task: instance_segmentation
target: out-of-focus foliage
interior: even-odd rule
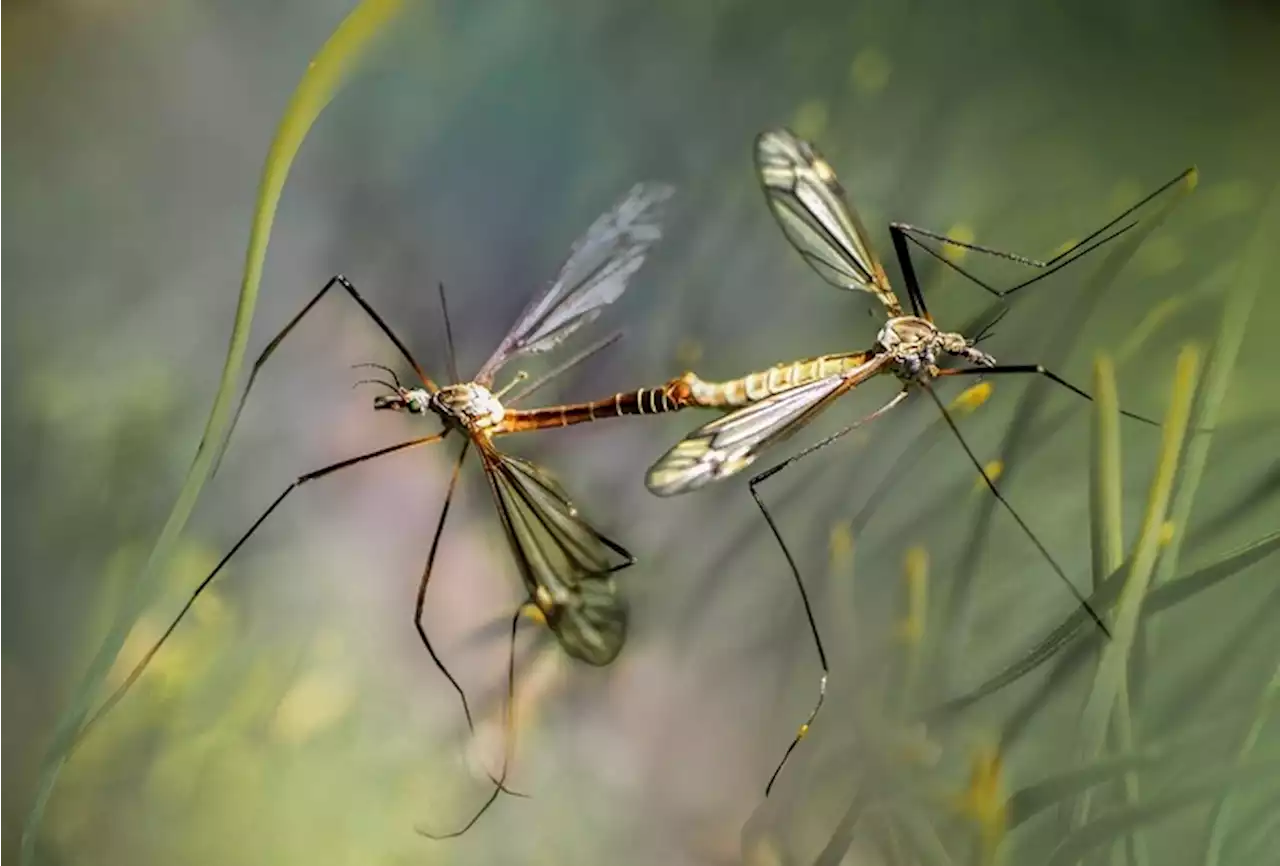
[[[221,379],[197,452],[173,508],[138,577],[131,581],[115,625],[106,635],[73,699],[57,723],[50,752],[42,769],[34,805],[23,831],[22,862],[31,862],[43,812],[58,775],[76,739],[80,736],[108,669],[116,662],[126,633],[157,579],[153,575],[165,568],[200,493],[221,452],[233,422],[231,408],[246,347],[276,208],[293,160],[312,125],[371,42],[396,18],[402,4],[399,0],[363,0],[343,22],[310,64],[283,117],[266,159],[253,218],[236,316]]]

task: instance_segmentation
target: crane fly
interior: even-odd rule
[[[644,388],[591,402],[519,410],[512,406],[617,340],[619,332],[599,341],[517,391],[527,374],[518,371],[507,385],[495,389],[493,380],[514,360],[549,352],[619,297],[661,234],[660,213],[673,188],[664,184],[639,184],[589,228],[573,247],[556,280],[533,298],[488,360],[468,382],[459,378],[443,286],[440,290],[452,384],[436,385],[401,340],[345,276],[334,276],[268,344],[253,366],[236,418],[263,364],[305,315],[335,286],[347,292],[413,368],[420,383],[407,388],[391,368],[373,364],[391,378],[368,380],[389,389],[374,399],[374,409],[435,418],[442,426],[437,432],[355,456],[301,475],[279,494],[191,594],[174,620],[80,732],[80,737],[124,696],[214,578],[292,492],[303,485],[373,459],[437,443],[457,433],[463,444],[455,460],[416,596],[413,621],[422,645],[458,695],[470,731],[475,730],[466,694],[436,652],[422,622],[426,592],[463,465],[472,449],[478,454],[501,525],[529,597],[511,620],[512,658],[507,670],[508,713],[514,688],[514,641],[520,614],[534,609],[569,656],[598,667],[611,663],[621,651],[627,633],[628,609],[613,576],[636,562],[632,553],[584,520],[560,484],[548,472],[530,461],[501,452],[494,441],[499,436],[623,416],[667,412],[697,404],[692,383],[704,391],[709,386],[690,374],[653,389]],[[469,829],[504,790],[509,750],[491,796],[461,829],[431,838],[455,837]]]
[[[1088,400],[1091,396],[1039,364],[1002,365],[975,345],[984,335],[972,339],[937,328],[928,310],[910,258],[908,242],[914,243],[1002,299],[1064,267],[1136,226],[1135,212],[1176,183],[1194,184],[1195,169],[1189,169],[1080,241],[1045,262],[957,240],[903,223],[891,223],[890,234],[902,271],[910,307],[908,315],[894,291],[855,210],[849,205],[835,172],[816,147],[784,128],[760,133],[755,142],[756,168],[767,202],[788,241],[823,279],[836,287],[873,294],[885,311],[886,319],[871,349],[780,366],[719,387],[738,392],[753,391],[755,400],[696,429],[650,467],[645,483],[660,497],[681,494],[729,477],[751,465],[766,449],[788,439],[841,397],[875,376],[893,375],[903,387],[881,408],[749,480],[749,490],[783,552],[799,591],[822,669],[818,699],[769,780],[767,795],[789,756],[808,731],[824,701],[829,668],[810,602],[794,558],[757,489],[763,481],[899,405],[914,391],[924,391],[935,403],[984,483],[1104,633],[1108,629],[1043,544],[1006,499],[964,438],[930,383],[941,377],[1010,374],[1039,375]],[[1038,275],[1003,291],[992,288],[937,253],[920,239],[925,237],[1038,268]],[[1124,415],[1153,425],[1152,420],[1121,410]],[[962,361],[964,366],[942,367],[942,361]]]

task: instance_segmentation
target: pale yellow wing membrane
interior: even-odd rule
[[[835,172],[814,146],[784,128],[763,132],[756,140],[756,166],[768,203],[786,237],[803,258],[828,282],[840,288],[861,290],[877,296],[891,318],[902,315],[902,309],[870,245],[867,234],[854,209],[850,207]]]
[[[672,496],[691,491],[734,475],[753,463],[765,449],[784,440],[796,432],[839,396],[888,367],[890,359],[888,355],[875,355],[855,369],[785,390],[716,419],[695,430],[658,460],[647,473],[646,483],[650,491],[659,496]]]

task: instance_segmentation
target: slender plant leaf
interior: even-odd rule
[[[247,344],[273,220],[293,159],[314,122],[374,42],[402,10],[405,0],[363,0],[341,24],[311,62],[290,101],[270,147],[259,186],[234,325],[219,384],[200,443],[173,508],[143,568],[126,599],[110,633],[105,638],[55,728],[52,743],[41,768],[33,805],[24,825],[20,862],[31,864],[41,818],[67,755],[128,633],[165,570],[226,435],[236,387]]]
[[[1170,761],[1191,753],[1199,754],[1221,741],[1227,721],[1215,719],[1156,743],[1152,743],[1132,752],[1107,757],[1087,766],[1071,769],[1019,789],[1008,798],[1007,807],[1009,829],[1014,828],[1050,808],[1094,787],[1120,779],[1129,771],[1165,765]]]
[[[863,789],[859,788],[849,805],[829,840],[814,862],[814,866],[839,866],[854,841],[854,834],[867,803],[868,795]]]
[[[1207,376],[1206,389],[1197,427],[1212,427],[1230,380],[1253,306],[1259,285],[1268,273],[1267,258],[1276,230],[1271,223],[1280,223],[1280,198],[1272,191],[1262,218],[1231,288]],[[1223,843],[1229,833],[1234,806],[1233,798],[1228,794],[1213,804],[1204,841],[1204,866],[1220,866]],[[1280,668],[1277,668],[1258,702],[1257,714],[1240,747],[1239,760],[1243,765],[1261,735],[1262,726],[1270,716],[1280,684]],[[1184,485],[1194,490],[1208,457],[1209,434],[1203,432],[1194,438],[1188,448]],[[1185,526],[1190,513],[1190,493],[1183,509],[1183,490],[1179,489],[1174,506],[1175,526]],[[1180,531],[1175,536],[1167,554],[1170,559],[1178,553]]]
[[[1197,396],[1193,422],[1194,433],[1188,443],[1171,515],[1175,532],[1165,550],[1153,579],[1157,585],[1167,582],[1175,572],[1197,489],[1206,463],[1221,404],[1230,385],[1240,347],[1247,329],[1258,288],[1271,271],[1268,255],[1272,250],[1276,234],[1280,229],[1280,198],[1273,190],[1269,195],[1269,201],[1250,242],[1248,252],[1211,282],[1224,282],[1230,287],[1219,330],[1207,362],[1201,389]]]
[[[1160,226],[1195,182],[1194,175],[1167,198],[1157,212],[1116,241],[1093,276],[1087,280],[1069,309],[1046,337],[1038,362],[1051,367],[1060,363],[1106,292],[1146,238]],[[939,654],[940,679],[944,684],[951,679],[950,662],[964,655],[959,651],[967,639],[972,619],[973,592],[968,591],[978,571],[981,557],[997,508],[993,496],[984,501],[967,545],[961,555],[949,596],[939,607],[950,631],[949,644],[953,651],[942,650]],[[1035,445],[1030,435],[1034,420],[1051,392],[1042,381],[1030,384],[1018,404],[998,453],[1005,468],[1003,483],[1008,487],[1026,452]]]
[[[1214,769],[1158,798],[1150,799],[1136,807],[1117,810],[1074,831],[1062,841],[1047,860],[1046,866],[1069,866],[1093,850],[1109,845],[1138,828],[1150,826],[1170,815],[1241,786],[1273,783],[1280,772],[1280,754],[1270,754],[1243,765]]]
[[[1094,392],[1095,401],[1094,456],[1091,467],[1091,530],[1094,588],[1099,587],[1108,575],[1123,564],[1122,478],[1119,425],[1120,419],[1114,364],[1108,356],[1100,354],[1095,361]],[[1112,724],[1113,750],[1120,754],[1132,754],[1135,748],[1127,675],[1120,684]],[[1136,833],[1128,839],[1127,855],[1130,866],[1145,866],[1148,860],[1144,838]],[[1133,807],[1140,799],[1138,775],[1131,767],[1123,773],[1123,799],[1127,806]]]
[[[1234,806],[1234,798],[1231,792],[1226,792],[1214,806],[1210,813],[1204,849],[1204,866],[1216,866],[1220,863],[1222,848],[1230,828]],[[1241,765],[1247,764],[1273,708],[1280,691],[1280,667],[1277,667],[1259,700],[1256,715],[1245,736],[1239,750],[1237,762]]]
[[[1099,588],[1108,576],[1117,570],[1123,562],[1122,482],[1119,422],[1119,404],[1116,385],[1114,364],[1108,356],[1100,354],[1095,360],[1094,375],[1094,459],[1091,465],[1091,531],[1094,589]]]
[[[970,691],[925,711],[922,718],[930,724],[941,722],[980,700],[1019,680],[1053,658],[1088,625],[1095,636],[1085,635],[1083,640],[1063,656],[1060,666],[1067,673],[1084,659],[1083,653],[1098,636],[1086,612],[1080,610],[1071,614],[1021,658]],[[1231,552],[1218,561],[1151,591],[1141,615],[1148,617],[1195,597],[1200,593],[1244,571],[1280,550],[1280,530]],[[1102,615],[1113,607],[1123,585],[1128,566],[1124,564],[1110,575],[1089,598],[1090,605]]]
[[[1198,350],[1189,346],[1182,349],[1177,362],[1172,396],[1163,427],[1162,446],[1155,477],[1150,490],[1148,505],[1130,569],[1120,596],[1112,627],[1112,638],[1103,649],[1092,687],[1081,714],[1081,739],[1079,753],[1082,763],[1093,763],[1102,752],[1119,692],[1123,689],[1130,657],[1137,638],[1140,613],[1159,551],[1160,535],[1168,508],[1190,415],[1199,359]],[[1083,827],[1088,815],[1089,799],[1087,793],[1079,799],[1072,820],[1072,829]]]

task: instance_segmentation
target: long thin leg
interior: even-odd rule
[[[752,488],[804,458],[828,446],[858,428],[888,412],[909,396],[909,389],[903,389],[881,408],[811,445],[769,469],[754,476],[749,483]]]
[[[1093,402],[1092,396],[1080,388],[1072,384],[1046,368],[1037,364],[1026,364],[1022,365],[999,365],[992,367],[976,367],[943,369],[938,371],[939,376],[1006,374],[1038,374],[1062,386],[1088,401]],[[1120,408],[1120,414],[1147,424],[1158,427],[1160,422]]]
[[[213,472],[216,472],[225,451],[226,444],[235,428],[250,391],[261,368],[287,335],[295,328],[303,317],[312,310],[334,285],[339,286],[348,293],[395,346],[412,367],[425,385],[432,391],[436,388],[402,341],[345,276],[339,274],[332,277],[324,286],[283,328],[267,345],[255,361],[245,387],[232,418],[222,449],[213,462]]]
[[[781,548],[798,590],[815,645],[822,670],[817,701],[786,750],[783,757],[773,772],[766,786],[766,797],[770,793],[785,764],[799,743],[806,735],[824,703],[829,671],[829,666],[812,607],[797,564],[774,519],[757,490],[759,484],[801,459],[823,448],[860,426],[887,412],[905,399],[909,392],[904,389],[880,409],[789,458],[782,463],[750,479],[748,487],[772,534]]]
[[[502,768],[497,779],[491,779],[495,784],[494,789],[482,805],[460,829],[442,834],[434,834],[419,828],[415,828],[418,833],[433,840],[441,840],[455,838],[462,835],[472,828],[493,804],[501,792],[512,793],[504,787],[507,777],[514,747],[515,726],[514,721],[515,675],[515,649],[518,626],[524,614],[524,604],[514,614],[511,621],[507,690],[504,707],[503,729],[504,743]]]
[[[153,658],[167,641],[204,591],[230,560],[292,492],[304,484],[366,461],[411,448],[436,442],[444,437],[445,431],[434,435],[411,440],[346,459],[300,476],[282,492],[254,522],[194,590],[175,618],[132,670],[128,676],[81,729],[77,737],[77,743],[81,741],[90,729],[117,704],[142,674]]]
[[[907,242],[908,236],[900,225],[896,223],[891,223],[890,228],[891,240],[901,268],[913,314],[932,322],[932,317],[927,308],[919,281],[914,268]]]
[[[978,458],[962,435],[943,402],[926,382],[920,382],[919,386],[930,395],[970,461],[979,472],[985,483],[997,500],[1013,518],[1047,561],[1058,576],[1101,630],[1110,638],[1110,630],[1085,597],[1068,578],[1065,572],[1030,528],[1003,495]]]
[[[473,734],[475,730],[471,711],[465,694],[460,684],[443,663],[431,643],[422,620],[424,612],[426,591],[442,537],[444,528],[462,468],[471,443],[466,440],[455,464],[439,519],[433,537],[427,561],[421,578],[416,597],[414,615],[414,624],[421,641],[435,664],[454,688],[460,699],[469,731]]]
[[[991,248],[959,241],[902,223],[891,224],[890,231],[908,289],[909,295],[923,299],[906,240],[910,241],[937,260],[993,295],[1002,299],[1046,278],[1105,245],[1136,226],[1137,222],[1131,222],[1082,249],[1080,243],[1071,246],[1068,251],[1046,262],[1041,262]],[[951,244],[1041,269],[1036,275],[1005,289],[997,289],[958,264],[922,242],[915,233],[938,239]]]
[[[1136,220],[1113,230],[1147,204],[1174,186],[1185,181],[1193,183],[1196,171],[1194,167],[1184,171],[1103,225],[1049,259],[1043,261],[952,238],[921,228],[903,223],[891,223],[890,231],[913,305],[917,296],[923,301],[905,241],[909,239],[932,256],[998,297],[1005,297],[1043,278],[1112,240],[1137,224]],[[993,288],[921,241],[920,237],[927,237],[947,244],[1009,260],[1041,270],[1040,274],[1014,286],[1003,290]]]
[[[818,655],[822,671],[820,680],[818,697],[805,722],[801,725],[769,779],[765,791],[765,797],[769,795],[783,767],[801,740],[807,736],[810,727],[824,703],[827,683],[829,675],[829,666],[812,607],[797,565],[774,520],[757,491],[757,481],[754,477],[749,483],[749,490],[783,552],[798,589]]]

